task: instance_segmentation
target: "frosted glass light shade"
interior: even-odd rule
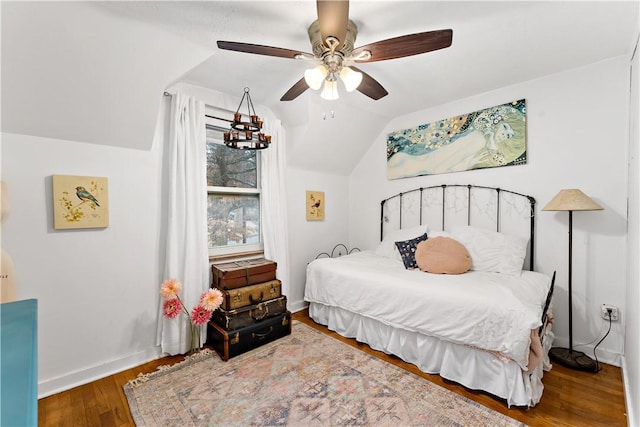
[[[356,89],[362,81],[363,77],[362,73],[355,71],[348,67],[343,67],[340,71],[340,76],[344,84],[347,91],[351,92]]]
[[[335,100],[339,98],[338,92],[337,89],[337,81],[335,80],[326,80],[324,84],[324,87],[322,92],[321,93],[321,98],[325,99],[326,100]]]
[[[304,77],[305,81],[310,88],[314,90],[319,90],[323,82],[327,75],[327,68],[323,65],[319,65],[311,69],[305,70]]]

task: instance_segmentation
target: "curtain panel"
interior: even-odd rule
[[[265,258],[277,261],[277,277],[282,283],[282,291],[283,295],[289,295],[289,253],[287,219],[287,205],[285,181],[286,165],[286,133],[280,121],[272,117],[265,121],[265,133],[272,135],[272,143],[270,147],[261,151],[261,204],[263,239]]]
[[[183,286],[180,296],[188,311],[198,303],[201,293],[209,287],[209,269],[207,236],[206,141],[206,134],[204,120],[204,103],[178,91],[171,99],[169,138],[165,153],[168,206],[166,229],[167,233],[165,262],[163,280],[174,278],[180,281]],[[190,322],[188,316],[181,315],[174,319],[167,319],[160,313],[159,320],[159,332],[161,351],[172,355],[188,352],[190,344]],[[162,299],[160,305],[162,311]]]

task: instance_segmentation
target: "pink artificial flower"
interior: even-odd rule
[[[181,289],[182,285],[178,280],[172,278],[164,281],[161,286],[161,296],[165,299],[173,299],[177,297]]]
[[[206,324],[209,320],[212,314],[212,312],[208,310],[204,307],[200,305],[195,306],[191,312],[191,320],[193,324],[198,325],[202,325]]]
[[[181,301],[177,298],[171,298],[173,299],[168,299],[164,301],[163,306],[163,312],[164,316],[170,319],[174,319],[180,313],[183,308]]]
[[[207,310],[212,312],[216,310],[222,304],[223,300],[223,296],[221,291],[217,289],[213,288],[203,292],[200,298],[200,305]]]

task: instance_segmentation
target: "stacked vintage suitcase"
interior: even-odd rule
[[[291,314],[287,309],[287,298],[281,292],[281,281],[276,278],[276,263],[264,258],[212,264],[213,287],[217,288],[222,292],[224,299],[220,308],[213,313],[207,329],[207,344],[213,347],[224,361],[291,333]]]

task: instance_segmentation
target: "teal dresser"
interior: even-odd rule
[[[22,426],[37,426],[38,409],[37,354],[37,299],[25,300],[0,304],[0,425],[4,427]]]

